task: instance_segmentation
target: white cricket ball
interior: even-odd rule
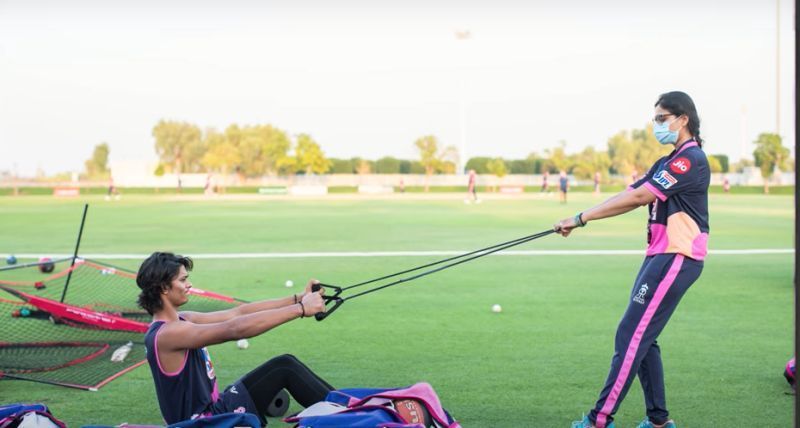
[[[293,287],[293,282],[292,280],[288,280],[285,282],[285,286],[288,288],[289,287]]]
[[[494,304],[492,307],[492,312],[497,313],[498,313],[502,312],[502,308],[501,305],[497,304]]]
[[[249,347],[249,343],[247,339],[241,339],[236,342],[238,348],[243,350],[248,348]]]

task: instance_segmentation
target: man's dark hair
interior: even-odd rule
[[[136,282],[140,289],[142,290],[138,298],[138,305],[152,315],[157,311],[162,309],[161,292],[171,289],[171,282],[179,275],[181,266],[185,267],[187,271],[193,270],[193,262],[190,258],[166,252],[153,252],[141,265],[137,273]]]

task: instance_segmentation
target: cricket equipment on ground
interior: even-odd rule
[[[0,341],[0,378],[28,380],[89,390],[95,390],[144,362],[143,332],[147,330],[150,315],[135,304],[139,289],[135,282],[135,272],[100,262],[78,258],[73,265],[70,259],[57,261],[58,271],[41,280],[37,263],[10,267],[0,269],[0,330],[5,331]],[[192,288],[190,301],[184,306],[187,310],[208,311],[228,309],[239,304],[239,300],[218,294]],[[67,290],[67,277],[71,278]]]
[[[39,268],[40,272],[45,273],[52,273],[54,269],[55,266],[51,258],[47,257],[43,257],[39,259]]]
[[[788,361],[785,367],[784,373],[783,374],[787,381],[792,387],[794,389],[796,389],[796,370],[795,359],[794,357]]]
[[[145,362],[143,336],[151,319],[150,315],[136,304],[140,290],[135,282],[136,272],[101,262],[77,257],[88,205],[84,209],[79,234],[73,257],[4,267],[0,269],[0,353],[0,378],[28,380],[89,390],[95,390],[128,371]],[[229,309],[238,305],[244,301],[192,287],[189,292],[193,296],[181,309],[205,312]],[[52,273],[42,280],[40,271],[48,270]]]

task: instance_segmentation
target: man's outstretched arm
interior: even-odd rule
[[[311,286],[320,282],[312,279],[307,285],[303,293],[288,296],[283,298],[266,300],[243,304],[230,309],[220,311],[208,312],[180,311],[180,315],[188,321],[199,324],[218,323],[227,321],[236,317],[253,313],[281,308],[296,304],[301,301],[304,296],[311,292]]]
[[[304,296],[298,304],[294,304],[275,309],[268,309],[233,317],[225,321],[213,323],[195,323],[188,319],[184,321],[172,322],[165,325],[159,333],[159,352],[167,352],[188,349],[196,349],[206,346],[256,336],[284,323],[303,316],[310,316],[325,310],[324,301],[319,293],[311,293]]]

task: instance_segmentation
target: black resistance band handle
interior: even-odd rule
[[[327,307],[331,302],[334,302],[332,307],[327,308],[325,312],[320,312],[314,315],[317,321],[321,321],[334,312],[340,306],[344,303],[344,299],[338,297],[342,291],[341,287],[325,284],[318,283],[312,285],[312,292],[316,292],[320,291],[322,287],[333,289],[335,294],[331,295],[322,295]]]
[[[326,306],[330,302],[336,302],[324,312],[320,312],[315,314],[315,319],[320,322],[330,315],[340,306],[344,303],[343,299],[336,297],[326,298]]]

